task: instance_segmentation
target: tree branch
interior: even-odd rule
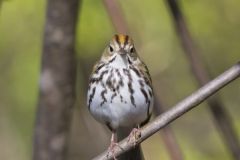
[[[117,0],[103,0],[103,2],[106,8],[106,10],[110,16],[111,20],[112,23],[115,29],[118,33],[127,34],[128,32],[127,22],[126,21],[123,15],[123,13]]]
[[[168,153],[169,151],[169,156],[171,160],[183,160],[183,153],[182,153],[179,145],[173,131],[170,126],[166,126],[166,127],[162,129],[162,134],[161,134],[163,141],[166,146]],[[162,102],[156,94],[156,92],[153,93],[155,93],[154,98],[154,112],[155,116],[157,116],[161,115],[164,111],[163,104],[160,102]]]
[[[195,107],[206,99],[231,82],[240,76],[240,62],[238,62],[238,63],[223,73],[213,80],[208,83],[198,90],[177,104],[166,112],[159,116],[154,120],[141,129],[141,137],[138,139],[137,144],[139,144],[146,139],[176,119]],[[126,137],[124,140],[119,143],[122,149],[118,147],[115,148],[115,155],[117,156],[129,150],[134,147],[134,144],[128,143],[128,141]],[[109,160],[113,157],[111,156],[107,157],[107,151],[104,151],[103,153],[93,159],[94,160]]]
[[[207,70],[199,52],[199,51],[195,45],[194,40],[191,35],[189,31],[183,15],[180,7],[179,6],[179,1],[177,0],[166,0],[169,6],[170,10],[172,14],[174,24],[185,54],[190,64],[191,69],[193,74],[199,85],[199,86],[203,86],[205,84],[212,78],[209,77],[211,77]],[[236,160],[240,160],[240,146],[237,135],[234,129],[234,126],[231,120],[231,118],[221,101],[220,97],[216,95],[208,100],[207,103],[209,105],[210,111],[215,121],[215,123],[219,130],[222,135],[222,137],[228,148]]]

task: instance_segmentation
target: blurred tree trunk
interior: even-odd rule
[[[72,109],[75,99],[75,89],[76,67],[74,50],[75,36],[75,32],[78,12],[79,0],[48,0],[47,5],[47,11],[45,29],[43,45],[42,64],[40,79],[40,89],[39,102],[37,110],[35,132],[34,138],[33,155],[33,160],[64,160],[66,155],[66,149],[68,138],[68,134],[70,126],[70,121],[72,113]]]

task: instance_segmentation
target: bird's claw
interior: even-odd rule
[[[128,138],[128,142],[132,142],[134,145],[135,147],[138,140],[141,136],[141,132],[140,128],[133,128],[133,129],[129,135]]]
[[[117,147],[121,149],[122,151],[123,149],[119,144],[115,142],[111,142],[111,143],[108,149],[107,157],[110,157],[108,156],[112,155],[114,160],[118,160],[117,159],[115,155],[115,147]]]

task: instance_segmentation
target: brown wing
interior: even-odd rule
[[[97,61],[99,62],[96,62],[94,66],[91,74],[89,78],[89,84],[88,89],[90,88],[91,82],[92,84],[95,80],[96,82],[96,78],[93,78],[93,75],[98,73],[98,72],[105,64],[104,63],[100,61],[101,62]]]
[[[144,62],[141,61],[140,65],[139,66],[140,70],[143,75],[144,79],[148,85],[152,88],[152,80],[148,69]]]
[[[91,76],[96,73],[97,74],[100,69],[104,66],[104,63],[100,61],[101,62],[96,62],[94,66],[92,71]]]

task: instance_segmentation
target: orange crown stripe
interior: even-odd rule
[[[123,35],[119,35],[119,40],[120,44],[124,44],[125,43],[127,38],[126,37],[128,36]]]
[[[115,35],[115,40],[118,42],[116,43],[122,44],[126,44],[129,38],[127,35],[119,34],[117,35]]]

